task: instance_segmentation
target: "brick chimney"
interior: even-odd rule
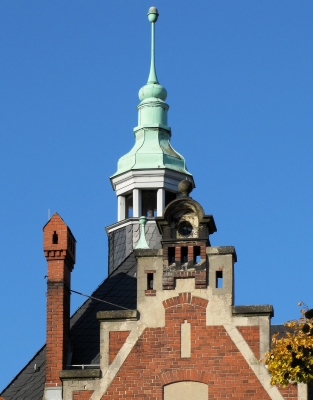
[[[62,382],[60,379],[60,371],[66,368],[68,362],[69,346],[70,310],[70,287],[71,275],[75,262],[75,253],[76,241],[69,228],[56,212],[44,227],[44,254],[47,260],[48,265],[47,282],[47,316],[46,339],[46,365],[45,400],[52,399],[57,400],[62,399]]]

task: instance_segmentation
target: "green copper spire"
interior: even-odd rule
[[[155,40],[154,35],[155,37],[155,23],[157,20],[159,15],[157,9],[154,7],[150,7],[150,8],[148,12],[148,18],[151,23],[151,60],[150,71],[148,79],[148,84],[151,84],[158,83],[158,81],[155,68]]]
[[[147,84],[140,89],[139,94],[140,103],[137,107],[138,111],[138,126],[134,129],[135,139],[135,143],[133,147],[129,152],[119,159],[118,164],[118,169],[111,179],[119,175],[132,170],[140,170],[167,169],[174,170],[188,176],[192,176],[187,170],[184,157],[175,151],[170,144],[171,130],[167,122],[167,114],[169,107],[165,102],[167,95],[166,89],[159,84],[157,77],[155,66],[155,24],[158,19],[159,13],[155,7],[150,7],[148,14],[148,19],[151,24],[151,58],[150,71]]]
[[[150,71],[147,84],[140,89],[139,94],[139,99],[142,101],[148,98],[156,98],[160,99],[164,101],[166,99],[167,95],[166,89],[159,84],[156,72],[155,65],[155,23],[157,20],[159,15],[156,7],[150,7],[148,13],[148,18],[151,23],[151,58]]]

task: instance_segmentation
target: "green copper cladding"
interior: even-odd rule
[[[140,101],[142,101],[148,98],[158,98],[164,101],[166,100],[167,94],[166,89],[159,84],[156,72],[155,63],[155,23],[157,20],[159,15],[156,7],[150,7],[148,14],[148,18],[151,23],[151,56],[150,71],[147,84],[140,89],[139,93],[139,97]]]
[[[158,83],[158,81],[155,68],[155,23],[157,20],[159,15],[156,8],[155,7],[151,7],[148,12],[148,18],[151,23],[151,58],[150,71],[148,79],[148,84],[151,84]]]
[[[140,229],[140,238],[135,248],[136,249],[149,249],[148,243],[147,243],[145,235],[145,226],[147,222],[147,218],[145,216],[141,216],[139,219]]]
[[[118,170],[111,178],[131,170],[138,169],[152,169],[165,168],[177,171],[185,174],[191,176],[187,170],[184,157],[174,150],[170,144],[171,130],[167,124],[167,114],[169,107],[165,102],[167,95],[166,89],[159,84],[157,77],[155,66],[155,24],[159,15],[156,7],[150,7],[148,14],[148,18],[151,23],[151,60],[149,77],[147,84],[140,89],[139,94],[140,103],[137,107],[138,113],[138,126],[134,129],[135,143],[132,149],[118,161]]]

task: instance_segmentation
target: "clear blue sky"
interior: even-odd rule
[[[212,245],[235,245],[238,257],[235,271],[236,305],[273,304],[275,309],[274,324],[299,316],[297,302],[302,300],[312,307],[313,227],[312,135],[313,77],[313,4],[312,0],[196,1],[121,1],[66,0],[40,1],[2,0],[0,6],[0,130],[1,218],[0,241],[1,289],[0,391],[4,388],[45,342],[46,264],[42,249],[42,227],[47,221],[48,209],[61,215],[77,239],[77,263],[72,275],[72,289],[89,294],[107,277],[107,239],[104,227],[116,221],[116,198],[108,178],[115,172],[118,158],[133,146],[133,129],[137,124],[138,89],[146,83],[149,70],[150,25],[146,17],[149,6],[157,5],[160,15],[156,28],[156,63],[159,81],[168,90],[169,116],[173,147],[186,158],[189,171],[194,175],[196,186],[193,195],[215,219],[218,231],[211,237]],[[72,312],[85,300],[72,294]]]

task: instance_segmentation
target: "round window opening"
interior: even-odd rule
[[[184,236],[188,236],[192,233],[193,229],[192,225],[187,221],[183,221],[179,226],[178,232],[179,230],[180,235]]]

